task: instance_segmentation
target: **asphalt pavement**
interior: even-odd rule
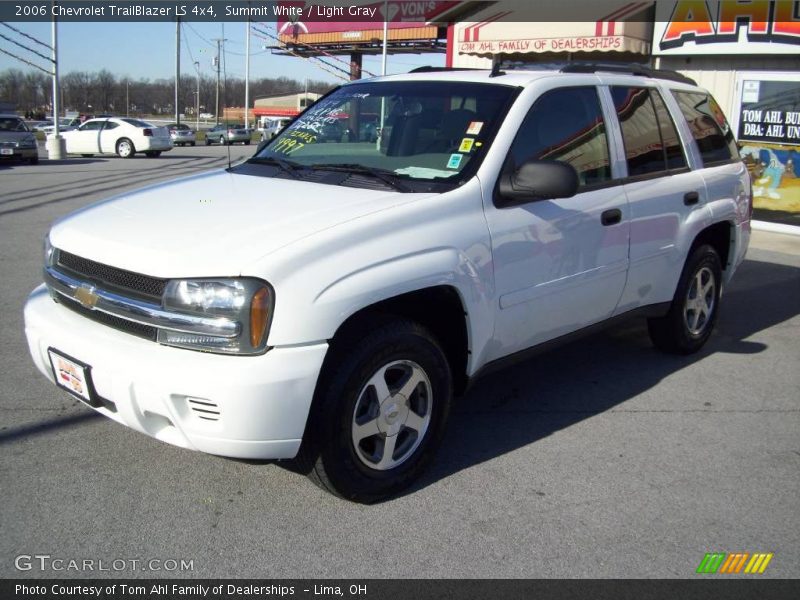
[[[224,459],[168,446],[99,416],[47,382],[34,368],[23,336],[22,309],[27,293],[41,281],[41,240],[53,219],[117,192],[227,165],[226,147],[178,148],[157,159],[80,158],[0,167],[0,374],[0,577],[249,577],[490,578],[582,577],[691,578],[706,552],[775,553],[763,577],[796,577],[800,558],[800,369],[800,238],[756,232],[748,257],[724,295],[717,332],[700,355],[685,358],[662,355],[650,346],[643,323],[637,322],[589,337],[483,379],[455,407],[441,452],[423,481],[399,498],[369,507],[339,501],[280,465]],[[52,560],[93,560],[94,570],[54,570]],[[231,147],[233,159],[252,153],[253,147]],[[164,571],[173,561],[191,561],[191,568]],[[49,555],[25,571],[26,556]],[[98,572],[99,561],[120,567]]]

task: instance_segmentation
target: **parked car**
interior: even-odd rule
[[[287,124],[291,122],[292,118],[281,118],[275,117],[267,120],[264,127],[261,130],[261,136],[260,134],[261,141],[269,140],[276,136]]]
[[[81,123],[80,118],[59,118],[59,133],[63,133],[77,128]],[[53,134],[56,130],[52,123],[40,129],[47,135]]]
[[[166,125],[166,126],[169,131],[174,146],[187,146],[185,145],[195,146],[196,142],[196,133],[187,125],[183,123],[180,124],[173,123]]]
[[[709,93],[679,74],[642,68],[576,64],[533,71],[429,71],[347,83],[323,98],[246,162],[230,168],[152,187],[85,208],[55,223],[46,241],[44,283],[32,292],[25,307],[25,330],[34,363],[46,377],[107,417],[172,445],[245,459],[289,459],[323,488],[352,501],[373,502],[397,493],[419,477],[442,440],[452,400],[481,375],[553,345],[627,318],[646,317],[651,340],[658,349],[682,355],[699,351],[709,339],[719,312],[721,293],[744,258],[750,237],[751,183],[726,119]],[[316,141],[333,113],[385,114],[382,140],[332,144]]]
[[[206,133],[205,144],[210,145],[213,143],[218,143],[222,145],[226,144],[230,145],[235,143],[240,142],[246,145],[250,145],[252,131],[239,125],[220,124],[210,129]]]
[[[87,120],[76,129],[64,133],[67,154],[80,154],[87,157],[97,154],[115,154],[123,158],[131,158],[137,153],[143,153],[148,157],[158,157],[162,152],[171,150],[173,146],[168,130],[137,119],[121,117],[122,118],[99,118]]]
[[[38,163],[39,158],[37,141],[33,133],[21,118],[15,115],[0,115],[0,160],[25,160],[33,164]]]

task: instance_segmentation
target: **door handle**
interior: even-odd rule
[[[689,191],[684,196],[684,204],[688,206],[697,204],[699,201],[699,193],[696,191]]]
[[[621,209],[610,209],[603,212],[601,216],[601,222],[603,226],[608,226],[616,224],[620,222],[622,217]]]

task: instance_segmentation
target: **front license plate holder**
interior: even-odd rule
[[[48,353],[56,385],[90,406],[96,408],[101,406],[92,381],[90,366],[53,348],[48,348]]]
[[[13,155],[13,149],[9,149],[3,148],[4,149],[0,149],[0,155]]]

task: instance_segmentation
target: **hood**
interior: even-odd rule
[[[421,198],[422,194],[404,194],[216,171],[131,192],[79,210],[56,223],[50,231],[51,242],[55,247],[101,263],[158,277],[208,277],[240,275],[248,264],[296,241],[348,221]]]

